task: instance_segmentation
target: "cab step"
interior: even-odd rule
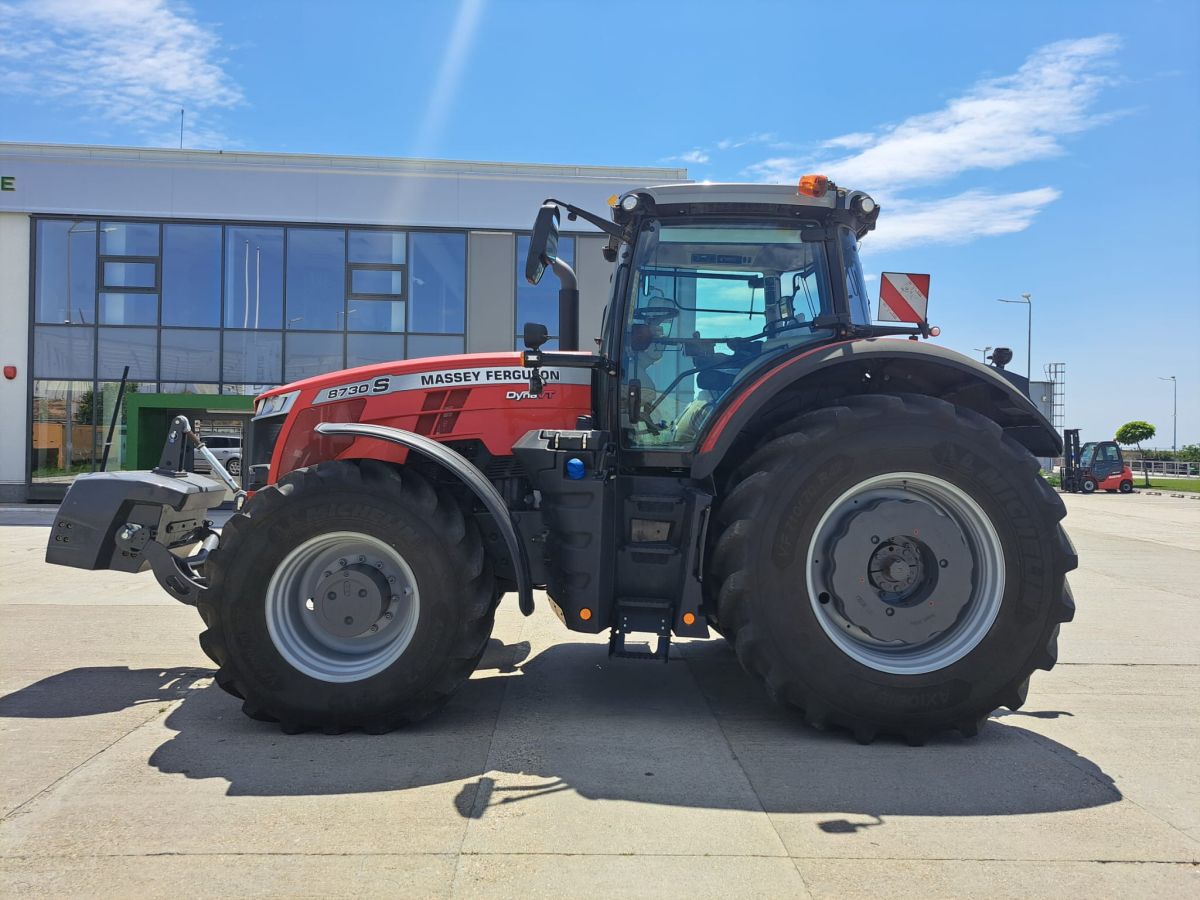
[[[671,630],[674,614],[674,607],[670,601],[650,598],[627,598],[618,600],[616,605],[615,622],[610,631],[609,657],[668,661]],[[658,636],[654,650],[640,650],[626,644],[626,636],[634,633],[648,633]]]

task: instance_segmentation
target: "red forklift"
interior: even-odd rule
[[[1080,445],[1079,429],[1065,429],[1064,433],[1064,454],[1060,477],[1061,490],[1065,492],[1091,494],[1099,490],[1115,493],[1129,494],[1134,490],[1132,469],[1125,463],[1120,446],[1114,441],[1090,442]]]

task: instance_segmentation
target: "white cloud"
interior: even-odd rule
[[[961,244],[981,237],[1008,234],[1025,230],[1042,209],[1059,198],[1060,192],[1052,188],[1045,187],[1016,193],[999,194],[976,190],[968,191],[951,197],[928,201],[896,200],[885,210],[880,229],[864,238],[864,251],[891,250],[916,244]]]
[[[876,142],[876,137],[870,132],[854,132],[829,139],[821,143],[821,147],[825,149],[856,149],[868,146]]]
[[[219,145],[225,141],[214,113],[243,103],[243,92],[224,69],[216,32],[196,21],[192,10],[182,3],[163,0],[90,0],[84,4],[67,0],[24,0],[0,4],[0,91],[79,106],[93,117],[135,129],[148,142],[172,145],[178,142],[179,108],[187,109],[185,146]]]
[[[1113,81],[1104,68],[1120,41],[1113,35],[1101,35],[1054,43],[1036,50],[1014,74],[982,81],[937,111],[914,116],[871,132],[858,132],[833,138],[820,146],[826,149],[858,149],[856,153],[839,157],[774,157],[749,166],[748,173],[761,180],[788,182],[811,168],[827,173],[839,182],[867,189],[886,187],[893,190],[903,186],[940,181],[974,169],[997,170],[1063,153],[1059,138],[1083,131],[1111,118],[1090,111],[1101,90]]]
[[[717,142],[716,148],[721,151],[725,151],[753,144],[771,144],[777,140],[776,135],[770,132],[756,132],[741,138],[727,138]]]

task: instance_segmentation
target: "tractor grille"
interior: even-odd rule
[[[246,454],[248,465],[244,466],[243,485],[244,490],[255,491],[267,485],[271,458],[287,416],[286,414],[254,420],[250,423],[248,435],[248,446]]]

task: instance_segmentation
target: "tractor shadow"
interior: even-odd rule
[[[980,816],[1029,814],[1092,808],[1116,802],[1123,796],[1108,775],[1069,747],[1004,720],[989,722],[974,740],[947,734],[916,748],[886,738],[862,747],[843,731],[818,732],[766,699],[759,685],[744,674],[723,641],[685,643],[669,665],[610,659],[600,643],[559,643],[527,659],[528,644],[506,645],[493,639],[477,673],[440,714],[418,726],[382,736],[309,734],[290,736],[241,715],[240,703],[207,680],[211,669],[76,669],[48,678],[0,700],[0,717],[53,718],[100,714],[143,703],[178,701],[164,721],[176,734],[153,751],[147,763],[162,773],[225,781],[228,796],[303,796],[348,795],[445,785],[457,789],[447,800],[463,818],[480,818],[511,803],[536,803],[546,795],[569,790],[585,798],[717,809],[832,814],[816,825],[829,835],[868,832],[891,816]]]

